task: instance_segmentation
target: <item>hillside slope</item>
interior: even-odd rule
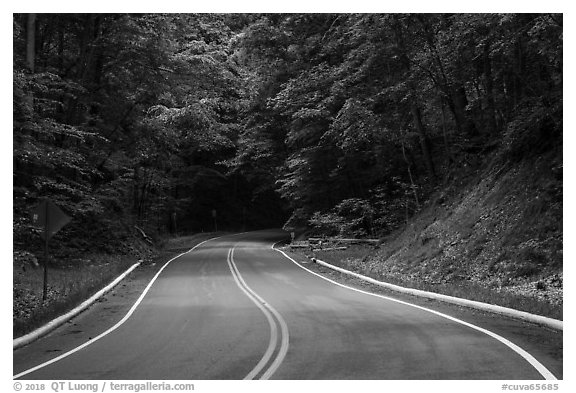
[[[448,185],[432,197],[418,214],[413,217],[405,226],[383,240],[380,246],[375,249],[357,248],[338,253],[319,252],[318,257],[382,280],[524,310],[558,318],[562,317],[563,292],[562,171],[562,156],[561,143],[545,146],[533,143],[536,150],[526,150],[516,157],[504,148],[490,158],[491,162]]]

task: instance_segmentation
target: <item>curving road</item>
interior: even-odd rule
[[[322,279],[300,267],[281,253],[272,249],[272,244],[287,237],[282,231],[261,231],[244,234],[232,235],[209,241],[169,263],[161,272],[128,316],[109,329],[104,328],[82,346],[60,343],[68,350],[57,352],[46,359],[33,355],[42,351],[42,339],[14,352],[14,377],[25,379],[66,380],[97,379],[121,380],[136,379],[150,380],[159,379],[197,380],[212,379],[533,379],[554,378],[551,373],[523,350],[476,329],[432,312],[400,302],[351,290]],[[70,340],[71,334],[62,334],[52,340]]]

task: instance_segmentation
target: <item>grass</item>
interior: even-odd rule
[[[344,251],[328,252],[317,252],[315,256],[322,260],[379,280],[413,288],[499,305],[562,320],[563,288],[562,180],[561,175],[555,175],[553,169],[561,166],[561,157],[554,151],[544,155],[495,172],[487,171],[474,175],[473,181],[463,185],[455,185],[451,194],[431,198],[407,224],[383,238],[379,248],[354,246]]]
[[[13,272],[13,337],[19,337],[39,327],[72,309],[87,299],[112,281],[140,258],[134,255],[112,255],[100,254],[84,256],[82,260],[76,260],[72,266],[66,266],[48,269],[48,291],[46,300],[42,302],[43,282],[43,268],[39,267],[34,269],[27,266],[25,271],[19,266],[14,265]],[[166,260],[180,252],[186,251],[203,240],[216,236],[212,233],[203,233],[194,235],[165,239],[163,250],[155,252],[154,260]]]
[[[64,268],[48,268],[48,289],[46,301],[42,301],[43,283],[43,268],[29,269],[24,270],[15,267],[13,273],[13,336],[17,337],[27,333],[41,326],[56,317],[72,309],[95,293],[114,279],[122,272],[135,262],[133,258],[104,256],[96,256],[90,259],[100,262]]]
[[[313,253],[309,251],[304,252],[299,250],[292,251],[293,253],[309,257],[313,256],[330,264],[382,281],[406,287],[497,305],[511,308],[557,319],[562,319],[563,315],[562,305],[557,305],[532,297],[509,292],[499,287],[484,286],[479,283],[467,280],[441,281],[427,280],[423,279],[417,274],[408,274],[398,271],[386,272],[374,261],[379,251],[369,246],[352,246],[346,250],[340,251],[320,251]]]
[[[202,233],[177,237],[173,238],[167,239],[164,244],[164,249],[173,250],[178,250],[187,251],[196,244],[202,241],[215,237],[219,236],[224,234],[224,232],[205,232],[207,233]]]

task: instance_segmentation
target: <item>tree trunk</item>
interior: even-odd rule
[[[461,84],[452,88],[451,91],[452,104],[451,108],[453,111],[458,128],[460,132],[469,136],[478,136],[478,131],[475,125],[466,112],[466,107],[468,103],[465,90]]]
[[[488,119],[488,134],[496,134],[498,130],[496,120],[496,113],[494,97],[494,92],[492,74],[492,69],[491,60],[489,54],[489,45],[488,41],[484,46],[483,56],[484,58],[484,73],[486,85],[486,96]]]
[[[75,77],[80,84],[84,86],[88,85],[90,81],[90,77],[93,73],[93,61],[95,49],[95,41],[98,34],[100,16],[92,14],[86,14],[81,19],[82,25],[82,29],[78,37],[78,66],[75,75]],[[66,124],[77,125],[82,123],[86,116],[83,106],[78,104],[77,100],[68,100],[66,120]]]
[[[445,109],[445,100],[441,94],[439,101],[441,111],[442,127],[442,131],[444,146],[448,163],[450,166],[455,160],[452,154],[448,139],[447,133],[447,129]]]
[[[420,111],[415,101],[411,104],[411,111],[415,127],[420,136],[419,139],[423,154],[426,167],[432,179],[435,180],[436,176],[433,163],[430,152],[431,148],[431,145],[421,120]],[[402,52],[401,61],[403,66],[408,74],[410,71],[410,64],[402,34],[400,25],[396,19],[394,19],[395,23],[395,38],[398,45]],[[413,96],[417,96],[416,89],[412,83],[408,83]]]
[[[61,75],[66,76],[64,75],[63,75],[65,70],[64,65],[64,58],[65,36],[65,24],[63,20],[59,18],[58,37],[58,67]]]
[[[132,212],[134,219],[134,224],[138,224],[138,221],[140,194],[139,192],[140,186],[141,173],[140,166],[136,165],[134,169],[133,185],[132,194]]]
[[[411,109],[412,114],[415,127],[419,135],[419,139],[424,158],[424,161],[429,174],[432,179],[435,179],[436,177],[434,166],[430,150],[430,143],[428,138],[423,124],[421,120],[421,116],[419,108],[416,104],[412,104]]]
[[[401,142],[401,146],[403,157],[407,165],[407,170],[413,193],[416,205],[418,211],[420,209],[420,205],[416,186],[413,179],[412,169],[412,165],[406,154],[404,143],[404,139],[402,137]],[[408,205],[406,202],[406,220],[408,220]]]
[[[523,38],[519,37],[516,42],[514,46],[514,74],[513,78],[514,82],[514,106],[517,106],[521,101],[524,94],[524,87],[522,77],[525,71],[524,52],[522,39]]]
[[[29,70],[32,75],[35,71],[35,38],[36,14],[28,14],[27,19],[27,29],[26,52],[26,63]],[[34,107],[33,103],[34,99],[32,91],[30,91],[26,98],[27,103],[31,111],[33,111]]]
[[[104,59],[101,45],[98,41],[102,33],[102,16],[97,16],[94,21],[93,43],[89,60],[94,65],[90,67],[92,72],[91,79],[94,85],[94,91],[97,91],[100,87],[101,80],[104,67]],[[92,117],[97,117],[99,114],[99,105],[93,104],[90,105],[89,111]]]
[[[441,57],[437,47],[435,43],[434,34],[425,16],[417,13],[416,17],[421,23],[428,46],[432,53],[435,62],[440,73],[441,80],[438,86],[441,90],[446,92],[449,101],[449,105],[454,115],[457,129],[460,133],[464,133],[469,136],[474,136],[478,135],[478,131],[473,122],[466,112],[466,107],[468,103],[465,90],[462,84],[453,85],[449,82],[448,77],[445,71]]]
[[[35,71],[35,42],[36,42],[35,38],[36,14],[28,14],[27,21],[27,35],[26,58],[26,62],[30,72],[33,74]]]

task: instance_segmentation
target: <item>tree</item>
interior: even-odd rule
[[[550,97],[550,91],[559,91],[557,84],[548,92],[526,85],[519,76],[533,75],[538,87],[544,75],[556,75],[547,81],[559,80],[558,67],[561,17],[545,15],[449,14],[381,14],[303,15],[281,14],[261,16],[245,30],[239,44],[243,65],[255,74],[249,127],[243,133],[244,140],[267,141],[258,145],[258,154],[247,154],[253,147],[240,147],[238,167],[257,168],[259,157],[277,157],[282,163],[270,161],[277,169],[267,171],[269,178],[275,177],[278,191],[294,211],[291,223],[303,225],[317,212],[329,213],[339,202],[352,198],[368,199],[375,207],[379,202],[371,194],[418,208],[431,192],[456,170],[475,167],[473,158],[488,152],[502,140],[499,131],[509,128],[504,140],[528,124],[521,121],[524,106],[537,110],[528,118],[546,122],[558,118],[554,114],[547,120],[536,97]],[[376,215],[390,214],[389,210],[381,210]],[[543,50],[544,40],[552,51]]]
[[[50,196],[66,206],[67,212],[113,233],[125,233],[134,224],[148,231],[199,230],[213,226],[210,211],[217,208],[223,226],[278,225],[291,215],[290,226],[308,225],[313,217],[338,213],[345,200],[370,204],[375,231],[387,232],[402,223],[457,171],[472,170],[483,157],[500,145],[518,160],[557,141],[562,128],[562,16],[552,14],[36,14],[15,14],[13,82],[15,221],[26,223],[27,209],[43,196]],[[67,230],[82,233],[88,229],[72,225]]]

